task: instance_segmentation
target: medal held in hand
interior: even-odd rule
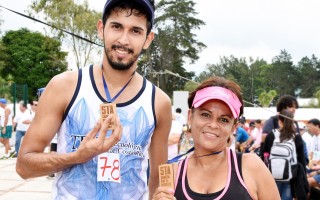
[[[111,113],[113,116],[110,123],[108,127],[108,130],[113,130],[115,129],[116,115],[117,114],[116,111],[116,104],[114,103],[104,103],[100,105],[100,114],[101,122],[103,122]]]
[[[171,164],[163,164],[159,166],[159,185],[162,187],[166,187],[174,189],[174,180],[173,165]]]

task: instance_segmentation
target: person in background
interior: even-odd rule
[[[244,124],[245,121],[241,121],[241,119],[238,123],[236,130],[236,147],[237,151],[242,152],[244,152],[246,147],[247,147],[247,142],[249,138],[249,135],[247,131],[243,128]]]
[[[312,141],[309,153],[309,166],[308,164],[309,170],[308,177],[308,181],[311,187],[319,187],[320,185],[320,120],[316,118],[312,118],[314,119],[310,119],[307,123],[307,127],[308,131],[312,136]]]
[[[138,59],[142,51],[149,47],[154,38],[154,33],[151,31],[154,23],[154,1],[144,0],[107,0],[104,6],[102,17],[97,24],[98,36],[103,44],[103,53],[102,62],[83,67],[76,71],[70,71],[57,75],[49,82],[39,100],[37,113],[25,136],[21,146],[15,169],[22,178],[31,178],[56,173],[52,193],[53,199],[100,199],[115,199],[119,200],[134,199],[149,199],[152,195],[159,182],[158,166],[167,161],[168,149],[168,136],[170,131],[172,119],[172,106],[170,98],[166,94],[137,72],[138,64]],[[58,134],[57,153],[44,153],[45,148],[49,145],[56,133]],[[147,172],[148,167],[150,171],[149,178]],[[104,103],[104,109],[99,108]]]
[[[178,108],[174,111],[176,111],[175,116],[175,120],[178,121],[181,125],[182,128],[186,123],[186,121],[184,115],[183,116],[181,108]]]
[[[269,200],[279,200],[280,198],[275,182],[269,171],[259,157],[254,154],[238,154],[229,148],[230,137],[235,131],[239,118],[243,113],[243,103],[240,86],[230,80],[215,76],[209,78],[199,85],[194,91],[189,94],[188,103],[189,107],[187,124],[194,140],[194,151],[188,157],[173,164],[175,183],[174,189],[166,187],[158,187],[156,191],[153,195],[153,200],[166,199],[237,199],[245,200],[250,199]]]
[[[1,126],[0,135],[0,142],[4,145],[5,149],[5,155],[3,155],[0,159],[7,159],[15,155],[15,151],[11,151],[10,143],[9,141],[12,136],[13,127],[12,126],[13,121],[12,123],[13,114],[11,110],[7,105],[7,100],[4,98],[0,98],[0,107],[2,108],[0,111],[0,128]]]
[[[306,161],[304,151],[304,146],[302,138],[300,134],[296,134],[296,129],[293,118],[293,113],[287,110],[282,110],[278,116],[278,120],[279,130],[275,129],[268,134],[265,140],[264,148],[262,150],[262,155],[270,155],[271,149],[274,144],[275,136],[275,131],[279,131],[280,133],[278,138],[280,142],[288,141],[293,140],[295,145],[296,155],[296,159],[299,166],[294,170],[298,173],[293,173],[293,178],[289,181],[277,181],[277,186],[281,196],[281,199],[286,200],[291,200],[294,196],[298,199],[306,199],[307,195],[309,192],[309,186],[306,180]],[[285,166],[279,166],[279,168],[285,168]]]
[[[251,133],[251,137],[249,137],[253,139],[253,144],[249,147],[248,151],[252,153],[257,153],[255,154],[260,155],[260,150],[262,135],[262,123],[260,119],[256,119],[258,120],[255,120],[255,124],[254,127],[255,127]]]
[[[178,155],[178,144],[181,136],[182,130],[182,124],[178,121],[177,120],[175,115],[172,115],[172,123],[170,133],[168,139],[168,160],[169,160],[173,158]]]
[[[27,130],[31,122],[32,118],[31,112],[28,110],[27,106],[28,105],[23,102],[20,102],[19,105],[20,112],[17,113],[13,120],[13,127],[16,127],[16,131],[15,148],[15,153],[14,157],[17,157],[19,153],[20,146],[22,138],[24,137]]]
[[[309,157],[310,161],[316,161],[320,160],[320,120],[313,118],[307,122],[307,126],[308,132],[309,133],[312,135],[312,140],[309,152]],[[311,163],[310,163],[311,165],[313,164]]]
[[[311,134],[307,131],[307,127],[305,123],[303,122],[298,122],[299,131],[301,136],[302,136],[303,141],[304,141],[307,153],[306,156],[307,160],[307,164],[309,161],[309,152],[311,152],[312,145],[313,139]]]
[[[289,95],[282,95],[277,102],[276,107],[277,114],[284,110],[286,110],[290,111],[293,115],[293,117],[297,108],[298,110],[299,106],[297,99],[293,96]],[[261,148],[263,148],[264,142],[267,135],[269,133],[274,129],[278,129],[279,128],[278,119],[278,114],[273,116],[272,116],[267,120],[265,122],[262,131]],[[264,160],[264,158],[262,154],[261,155],[261,159]]]

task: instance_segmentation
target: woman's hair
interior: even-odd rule
[[[293,114],[292,112],[285,110],[282,110],[278,116],[278,119],[282,122],[283,126],[284,127],[280,128],[280,142],[282,142],[286,140],[289,140],[295,137],[296,133],[296,129],[294,125]]]
[[[217,86],[225,88],[233,92],[238,98],[242,105],[241,104],[240,110],[239,117],[241,117],[243,113],[243,101],[241,93],[241,89],[240,86],[233,81],[226,79],[222,77],[216,76],[212,76],[214,77],[210,77],[201,83],[194,91],[189,94],[188,101],[188,105],[190,109],[192,108],[192,104],[195,96],[197,92],[198,91],[204,88],[208,87]]]

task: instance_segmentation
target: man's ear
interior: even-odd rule
[[[147,38],[143,47],[144,51],[146,49],[148,49],[148,48],[152,42],[154,38],[154,32],[151,31],[147,37]]]
[[[97,26],[98,38],[103,41],[104,26],[102,20],[101,19],[97,22]]]

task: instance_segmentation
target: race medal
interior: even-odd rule
[[[173,165],[171,164],[163,164],[159,166],[159,185],[162,187],[166,187],[174,189],[174,182]]]
[[[116,104],[114,103],[104,103],[100,105],[100,115],[101,123],[111,114],[113,114],[113,116],[110,123],[108,127],[108,130],[113,130],[115,129],[116,115],[117,114],[116,109]]]
[[[97,181],[107,181],[121,183],[121,175],[119,154],[111,153],[103,153],[98,156],[97,175]]]

